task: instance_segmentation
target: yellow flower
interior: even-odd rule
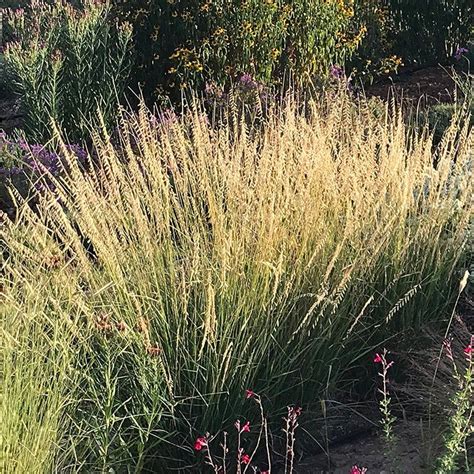
[[[221,27],[218,28],[214,31],[213,36],[221,36],[225,34],[225,29]]]
[[[177,72],[177,69],[173,67],[171,67],[168,71],[169,74],[173,74]]]
[[[204,3],[200,5],[200,11],[205,12],[209,12],[211,5],[211,0],[210,2],[209,0]]]

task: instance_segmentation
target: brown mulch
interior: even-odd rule
[[[397,75],[387,76],[367,88],[366,93],[368,97],[378,97],[382,99],[390,98],[394,96],[397,99],[403,98],[415,103],[422,100],[424,105],[430,105],[438,103],[450,103],[454,101],[454,95],[455,85],[450,70],[441,66],[430,67],[417,70],[409,69],[401,70]]]

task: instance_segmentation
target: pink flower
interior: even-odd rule
[[[374,363],[382,363],[382,356],[381,358],[380,354],[376,353],[376,354],[373,360]]]
[[[246,397],[247,399],[252,398],[256,397],[255,396],[255,392],[251,390],[247,389],[246,392]]]
[[[198,437],[195,442],[194,444],[194,448],[196,451],[200,451],[203,447],[207,446],[207,439],[204,437]]]
[[[300,416],[302,412],[302,408],[298,406],[297,406],[293,408],[293,414],[296,416]]]
[[[243,454],[241,458],[241,462],[244,464],[249,464],[250,462],[250,456],[247,454]]]
[[[248,420],[243,426],[241,431],[244,432],[250,432],[250,423]]]
[[[364,474],[367,472],[367,468],[360,468],[356,465],[352,466],[352,467],[350,471],[350,474]]]
[[[465,349],[464,347],[464,351],[465,355],[471,355],[473,350],[472,346],[470,343]]]

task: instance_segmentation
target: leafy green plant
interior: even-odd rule
[[[448,430],[445,436],[444,453],[438,459],[436,473],[441,474],[455,472],[459,472],[460,467],[459,462],[464,455],[465,461],[464,465],[466,472],[470,472],[470,468],[467,453],[467,442],[474,433],[474,427],[473,423],[474,409],[472,402],[474,395],[474,372],[472,351],[473,353],[474,336],[471,336],[469,343],[464,349],[464,355],[466,359],[466,367],[460,370],[457,365],[449,340],[445,341],[446,354],[452,364],[453,376],[453,381],[458,385],[451,401],[453,411],[448,424]],[[467,276],[465,284],[467,283]]]
[[[366,33],[359,47],[347,64],[347,68],[356,78],[364,83],[371,83],[377,77],[381,75],[397,71],[399,67],[403,65],[403,59],[394,53],[394,43],[396,39],[394,22],[389,5],[385,0],[363,0],[354,2],[354,16],[352,21],[355,29],[364,29]]]
[[[354,31],[350,20],[353,15],[352,0],[244,0],[194,0],[188,1],[146,0],[127,0],[116,3],[115,10],[118,16],[134,24],[138,63],[137,77],[149,94],[161,95],[170,93],[176,97],[182,89],[195,88],[204,88],[206,82],[213,81],[220,87],[227,86],[244,74],[250,74],[258,81],[266,85],[283,82],[286,75],[290,75],[293,82],[307,83],[327,74],[331,64],[345,61],[358,45],[365,32]]]
[[[12,10],[6,13],[14,38],[6,44],[4,56],[5,64],[16,89],[22,100],[25,113],[25,130],[29,139],[44,143],[51,138],[52,119],[67,133],[70,140],[78,141],[87,136],[90,125],[96,122],[97,112],[99,108],[107,125],[114,121],[118,103],[123,95],[131,65],[131,45],[132,29],[125,23],[114,23],[111,19],[109,2],[86,0],[79,9],[66,2],[56,1],[51,5],[35,1],[28,10]]]
[[[406,62],[422,65],[430,64],[445,63],[452,57],[458,47],[466,46],[472,37],[472,26],[474,22],[474,8],[471,0],[435,0],[428,2],[414,2],[410,0],[389,0],[390,13],[393,18],[394,30],[394,53],[403,57]]]
[[[391,399],[388,387],[389,384],[388,375],[390,369],[394,363],[393,361],[389,361],[387,357],[389,353],[385,348],[381,354],[377,353],[374,359],[374,364],[380,364],[381,370],[378,374],[381,380],[382,384],[378,391],[381,396],[379,403],[379,407],[381,415],[381,421],[380,421],[382,428],[385,442],[387,447],[394,443],[395,437],[393,426],[397,419],[391,412]]]

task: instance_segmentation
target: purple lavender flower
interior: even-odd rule
[[[84,148],[79,145],[75,144],[70,144],[65,147],[72,153],[73,153],[81,164],[85,164],[87,157],[87,152]]]
[[[64,156],[48,149],[44,146],[39,144],[28,144],[24,139],[10,140],[4,132],[0,132],[0,160],[1,170],[0,174],[11,176],[17,175],[21,173],[26,173],[37,176],[43,175],[43,171],[47,171],[57,177],[63,168]],[[87,153],[84,148],[76,144],[68,144],[66,147],[68,151],[75,155],[80,164],[85,164]]]
[[[469,50],[467,48],[463,47],[458,47],[455,52],[454,57],[456,60],[457,61],[461,60],[461,59],[464,54],[469,52]]]
[[[22,173],[22,168],[17,166],[12,166],[9,170],[9,174],[12,175],[18,175]]]
[[[330,67],[330,74],[334,79],[341,80],[341,79],[345,78],[345,74],[344,69],[340,66],[336,64]]]
[[[241,86],[246,89],[254,89],[258,88],[258,84],[250,74],[246,73],[245,73],[240,77],[239,82],[240,86]]]

